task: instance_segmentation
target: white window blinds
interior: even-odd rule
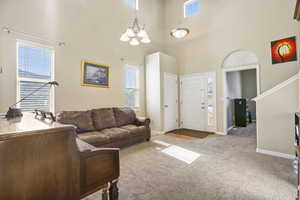
[[[49,81],[53,80],[52,76],[54,63],[53,64],[54,56],[54,51],[49,48],[45,48],[41,46],[22,42],[17,43],[18,56],[17,63],[18,68],[17,85],[18,83],[17,101],[26,96]],[[49,86],[47,86],[32,95],[26,99],[18,105],[23,111],[32,111],[36,109],[40,109],[46,111],[53,111],[52,90]]]

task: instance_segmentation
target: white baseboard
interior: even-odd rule
[[[151,135],[154,136],[158,135],[162,135],[165,133],[163,131],[159,131],[151,130]]]
[[[228,135],[226,133],[222,132],[215,132],[216,134],[221,135]]]
[[[284,158],[289,159],[294,159],[295,156],[294,155],[286,154],[278,152],[275,152],[267,150],[257,148],[256,151],[258,153],[259,153],[272,156]]]
[[[227,132],[234,128],[234,126],[232,126],[228,128],[227,131]]]

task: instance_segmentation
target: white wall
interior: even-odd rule
[[[163,4],[162,0],[140,0],[140,9],[138,13],[142,24],[146,24],[146,28],[152,40],[151,44],[132,47],[127,43],[123,43],[119,41],[120,36],[132,22],[135,11],[124,4],[122,0],[114,1],[106,0],[0,0],[0,29],[4,26],[8,26],[19,31],[28,33],[52,40],[59,41],[65,41],[67,45],[61,48],[50,42],[41,41],[36,39],[13,34],[9,35],[1,31],[0,34],[0,66],[3,66],[3,72],[0,76],[0,112],[5,112],[9,106],[15,102],[16,98],[16,39],[24,39],[48,45],[55,46],[56,61],[55,62],[55,78],[60,84],[55,93],[55,107],[57,112],[63,110],[76,110],[110,106],[120,106],[124,105],[123,75],[123,66],[126,64],[134,65],[140,67],[140,74],[144,74],[144,56],[161,48],[162,36],[162,32],[164,23],[162,22]],[[100,63],[106,64],[110,66],[110,87],[109,89],[80,86],[80,60],[85,59]],[[140,115],[145,115],[145,105],[144,76],[141,76],[140,80],[141,90],[140,94],[141,106]],[[124,58],[123,63],[120,58]]]
[[[120,1],[100,0],[1,0],[0,7],[0,27],[9,26],[15,29],[54,40],[65,41],[67,46],[62,48],[55,46],[56,54],[56,64],[55,79],[62,85],[56,89],[56,111],[85,109],[99,107],[124,105],[123,84],[123,64],[139,65],[142,75],[144,71],[144,56],[163,49],[167,54],[176,57],[180,74],[186,74],[211,71],[217,71],[217,101],[218,131],[223,131],[223,93],[222,66],[224,58],[233,51],[240,49],[249,50],[257,56],[260,65],[261,73],[260,79],[262,92],[294,75],[298,69],[299,62],[294,62],[272,65],[270,53],[270,41],[296,35],[299,47],[300,29],[300,23],[293,20],[293,12],[296,0],[283,1],[279,0],[253,0],[249,1],[225,0],[212,1],[208,0],[201,0],[201,13],[190,18],[183,18],[182,7],[185,0],[141,0],[139,15],[142,21],[146,25],[152,40],[151,44],[138,47],[133,47],[119,41],[119,37],[131,22],[135,12]],[[0,64],[4,71],[0,76],[0,112],[4,111],[16,100],[16,39],[26,39],[50,45],[54,44],[17,35],[9,35],[0,31]],[[111,65],[110,84],[111,88],[104,89],[85,87],[80,87],[80,62],[82,58],[105,64]],[[190,28],[191,34],[183,40],[172,39],[169,34],[170,30],[179,26]],[[144,77],[141,77],[141,115],[145,114],[145,104]],[[121,58],[126,59],[122,63]]]
[[[250,69],[252,70],[245,70],[241,71],[242,92],[242,98],[246,98],[248,101],[247,100],[248,109],[252,114],[252,119],[255,120],[256,120],[256,105],[255,101],[250,100],[254,98],[257,96],[257,87],[256,70],[254,69]]]
[[[168,54],[176,56],[180,69],[180,74],[186,74],[211,71],[217,71],[217,100],[218,131],[223,131],[223,88],[222,71],[221,67],[226,56],[233,51],[240,49],[248,50],[256,55],[259,61],[261,72],[260,82],[262,92],[266,90],[296,74],[299,67],[299,62],[293,62],[275,65],[272,65],[271,61],[270,42],[274,40],[297,35],[299,47],[300,29],[300,23],[293,20],[293,12],[296,4],[296,0],[285,1],[279,0],[253,0],[249,1],[225,0],[211,1],[213,0],[201,0],[201,9],[199,14],[190,18],[183,18],[182,11],[184,0],[166,0],[165,22],[166,26],[165,39],[167,42],[165,47]],[[171,29],[178,26],[190,28],[191,34],[183,40],[177,40],[170,37],[169,33]]]
[[[298,81],[296,80],[290,84],[276,92],[270,95],[257,100],[256,104],[257,106],[257,148],[260,150],[265,150],[275,152],[281,152],[279,153],[294,155],[294,115],[298,108],[299,103],[298,94],[299,96],[298,87]]]
[[[227,103],[226,107],[227,113],[227,127],[229,128],[233,126],[234,124],[233,113],[234,115],[234,108],[233,99],[238,98],[242,98],[242,87],[241,72],[239,71],[236,71],[232,72],[227,72],[226,75],[227,94]]]
[[[259,62],[257,56],[252,52],[244,50],[236,50],[238,51],[230,52],[232,53],[225,58],[222,66],[224,67],[222,68],[229,68],[239,66],[245,66],[249,65],[256,64]]]
[[[242,98],[242,81],[241,72],[239,71],[235,71],[233,72],[227,72],[227,91],[227,97],[232,98],[230,99],[237,98]]]

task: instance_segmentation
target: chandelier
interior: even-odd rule
[[[137,46],[141,43],[147,44],[151,42],[151,41],[146,31],[145,30],[145,26],[141,27],[139,24],[138,19],[139,18],[135,17],[133,23],[133,25],[128,28],[122,35],[120,39],[120,41],[125,42],[129,42],[129,44],[133,46]]]

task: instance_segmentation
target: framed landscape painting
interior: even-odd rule
[[[109,67],[106,65],[95,63],[90,61],[82,60],[81,67],[81,85],[84,86],[98,87],[107,88],[109,87]]]
[[[296,37],[290,37],[284,39],[273,41],[271,43],[272,60],[272,64],[276,64],[288,62],[297,61],[297,52],[296,41]]]

